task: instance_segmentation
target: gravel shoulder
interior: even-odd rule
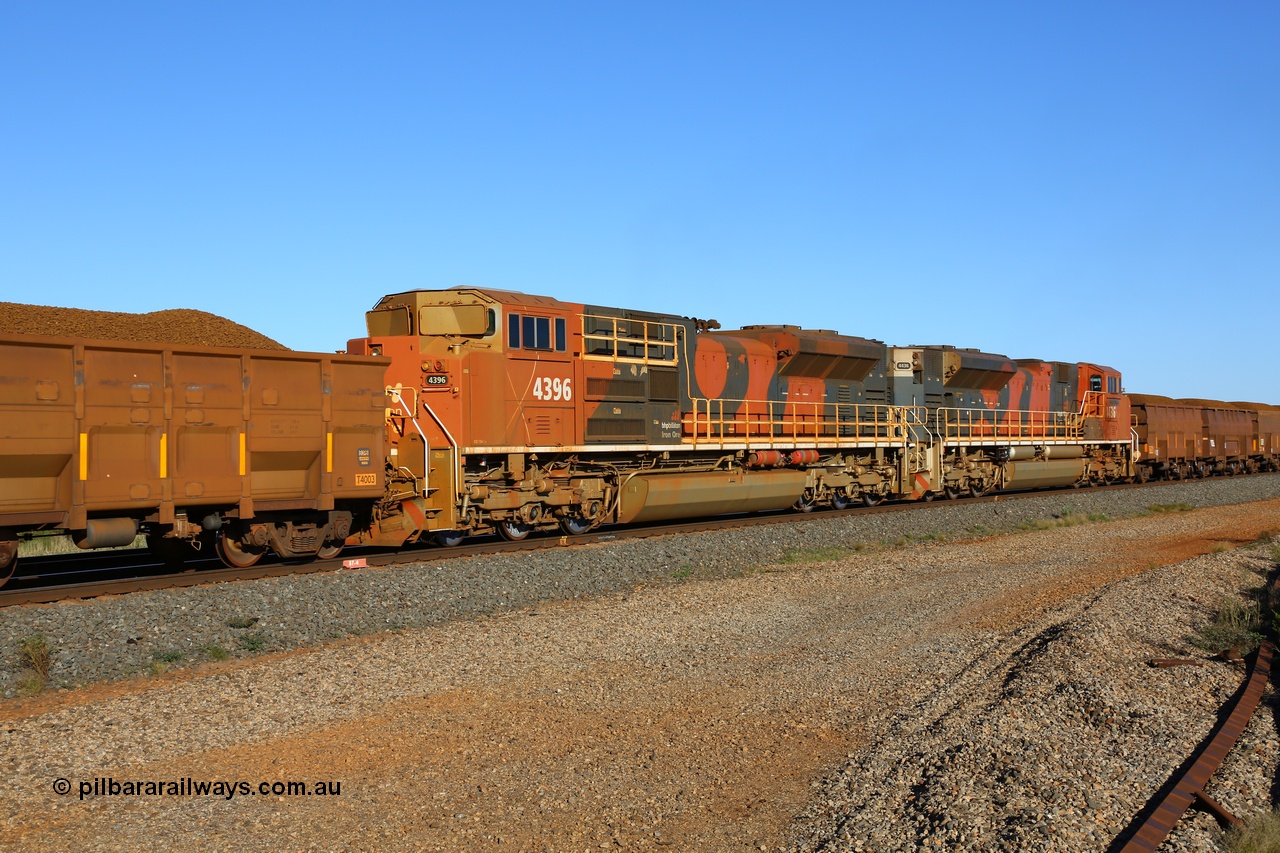
[[[158,836],[188,837],[200,848],[519,850],[614,849],[1102,849],[1211,725],[1217,706],[1241,678],[1229,665],[1150,670],[1146,657],[1193,655],[1184,636],[1226,596],[1256,583],[1271,564],[1266,552],[1218,552],[1280,527],[1275,476],[1127,492],[1076,493],[910,514],[806,522],[752,531],[657,539],[505,560],[471,560],[378,572],[292,578],[0,612],[4,651],[37,629],[60,647],[54,677],[83,686],[0,703],[6,764],[0,797],[0,849],[134,850]],[[341,781],[339,797],[159,796],[77,798],[80,783],[108,777],[119,780]],[[1246,735],[1242,761],[1215,796],[1243,813],[1268,804],[1276,759],[1274,718],[1263,714]],[[991,530],[1078,512],[1121,514],[1155,503],[1196,502],[1202,509],[994,536]],[[257,631],[270,638],[270,654],[199,665],[197,650],[235,637],[227,631]],[[186,665],[160,677],[128,677],[161,650],[186,644]],[[1174,849],[1216,850],[1216,829],[1195,819]],[[893,546],[969,532],[967,541]],[[226,626],[234,616],[259,618],[249,630]],[[74,785],[68,797],[50,789],[59,776]]]

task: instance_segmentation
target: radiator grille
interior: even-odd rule
[[[643,439],[645,435],[644,418],[617,418],[613,419],[588,419],[586,434],[588,440],[599,439]]]
[[[676,370],[651,370],[649,376],[649,399],[663,401],[676,401],[678,397],[678,375]]]

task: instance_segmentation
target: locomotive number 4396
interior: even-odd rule
[[[571,380],[567,378],[535,377],[533,381],[532,395],[537,399],[547,401],[568,401],[572,399]]]

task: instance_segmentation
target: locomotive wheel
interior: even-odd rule
[[[508,541],[520,541],[528,537],[533,528],[532,525],[522,523],[514,521],[507,520],[498,523],[497,528],[500,537]]]
[[[811,494],[805,493],[793,504],[793,508],[798,511],[805,513],[809,513],[813,511],[816,505]]]
[[[937,497],[937,493],[933,491],[926,491],[921,497],[922,500],[926,502],[933,502]]]
[[[944,494],[948,500],[954,500],[958,499],[961,490],[955,486],[948,485],[944,487]]]
[[[863,504],[868,507],[872,507],[877,505],[883,501],[884,496],[880,494],[871,492],[862,492],[861,499]]]
[[[832,497],[831,504],[834,510],[845,510],[853,505],[853,501],[845,494],[841,492],[835,492]]]
[[[578,516],[567,516],[559,520],[559,525],[561,529],[565,534],[574,536],[583,534],[590,530],[593,525],[592,520]]]
[[[447,530],[435,532],[434,540],[438,546],[449,548],[458,546],[466,537],[466,533],[459,530]]]
[[[219,556],[226,565],[233,568],[247,568],[256,564],[262,557],[266,549],[252,550],[241,545],[239,541],[232,537],[224,530],[220,532],[216,541],[216,549]]]
[[[323,544],[318,550],[316,554],[316,558],[325,560],[336,558],[343,550],[345,542],[335,540]]]
[[[985,490],[981,484],[977,483],[971,483],[968,490],[970,495],[975,498],[984,495]]]

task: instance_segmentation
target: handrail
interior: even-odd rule
[[[400,388],[388,386],[387,393],[399,401],[405,412],[408,419],[412,423],[422,439],[424,447],[424,466],[423,487],[420,491],[415,487],[415,492],[424,497],[429,493],[430,486],[429,482],[430,466],[429,462],[430,442],[421,428],[413,412],[403,398]]]
[[[430,442],[421,427],[412,409],[408,407],[401,393],[401,389],[391,386],[387,386],[386,393],[399,400],[400,404],[405,410],[407,419],[412,423],[422,439],[424,447],[423,484],[420,494],[424,498],[430,493]],[[460,490],[462,482],[460,466],[461,462],[459,450],[457,443],[447,428],[429,405],[422,401],[422,409],[430,416],[446,439],[453,452],[453,461],[455,468],[455,487]]]
[[[1072,412],[941,407],[935,410],[933,416],[935,431],[945,440],[985,438],[1060,440],[1077,440],[1082,438],[1084,414]]]
[[[676,323],[632,319],[590,314],[580,314],[583,331],[583,359],[587,360],[650,365],[674,366],[679,363],[678,343],[683,326]],[[621,355],[623,348],[637,347],[641,355]],[[607,352],[593,352],[593,344],[603,344]],[[587,331],[587,320],[596,322],[596,328],[592,331]],[[641,335],[637,336],[631,333],[636,325],[641,326]],[[620,323],[627,329],[627,334],[619,334]]]
[[[790,446],[807,443],[834,445],[883,444],[887,441],[906,446],[915,427],[925,423],[920,407],[849,403],[799,402],[718,398],[693,398],[691,411],[682,416],[684,442],[696,445],[743,441],[758,445],[782,444]]]

